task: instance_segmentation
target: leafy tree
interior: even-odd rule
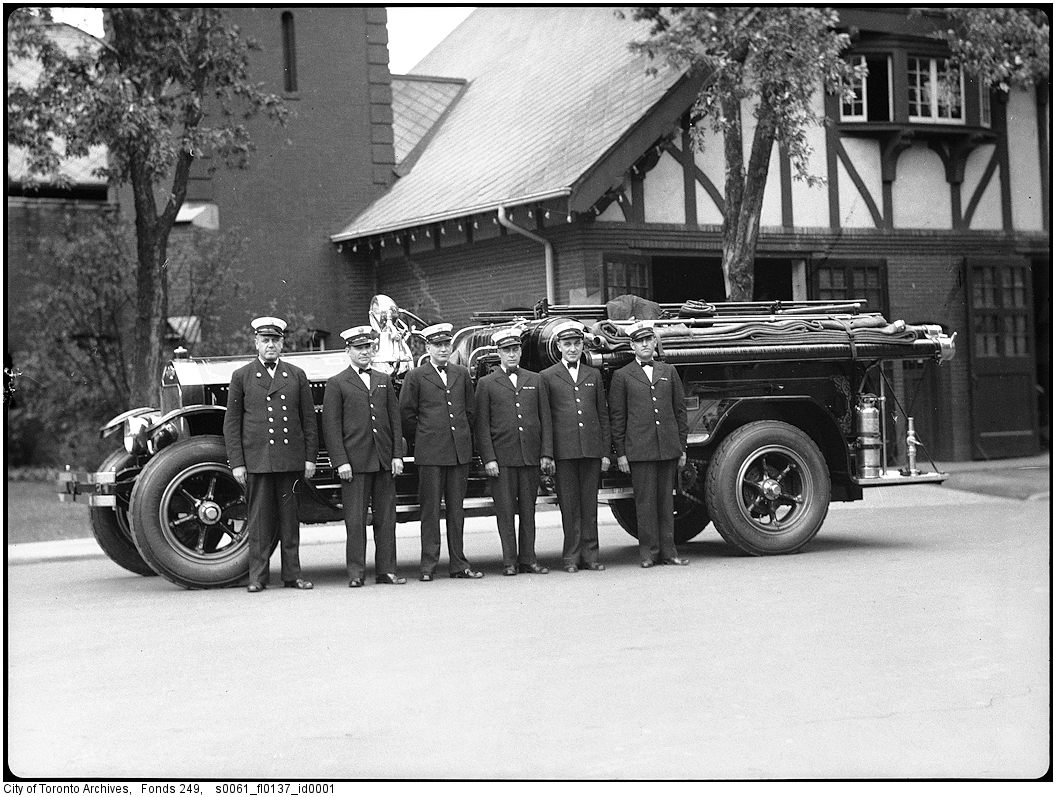
[[[951,61],[980,76],[986,85],[1008,92],[1012,87],[1028,87],[1050,79],[1051,67],[1051,37],[1050,20],[1041,10],[1009,7],[984,8],[980,7],[952,7],[943,9],[948,26],[933,35],[947,41],[951,51]]]
[[[725,216],[723,228],[723,269],[730,301],[752,300],[754,282],[754,258],[771,152],[775,141],[784,143],[798,178],[814,185],[824,180],[808,173],[809,146],[806,135],[808,128],[826,121],[813,110],[812,97],[819,89],[852,98],[852,81],[865,77],[865,65],[852,67],[841,55],[850,43],[849,35],[838,31],[838,11],[817,7],[636,6],[631,18],[651,23],[647,38],[631,43],[631,50],[709,75],[692,109],[697,118],[705,119],[723,136],[725,163]],[[1041,12],[1009,8],[942,8],[949,26],[933,34],[947,40],[955,62],[979,75],[987,84],[1002,88],[1048,76],[1049,26]],[[744,159],[742,104],[754,107],[755,127],[747,164]],[[702,146],[699,127],[694,125],[694,146]]]
[[[631,44],[633,50],[711,75],[698,94],[693,111],[696,117],[709,119],[713,129],[722,135],[725,160],[725,218],[723,228],[723,270],[730,301],[751,301],[754,281],[754,258],[773,142],[784,142],[798,178],[813,183],[820,181],[807,170],[811,150],[806,135],[810,125],[824,123],[810,101],[820,85],[831,91],[850,92],[850,78],[857,73],[840,55],[850,43],[849,35],[836,31],[837,14],[829,9],[806,7],[636,6],[631,17],[652,23],[648,38]],[[747,165],[744,156],[742,107],[754,103],[755,127]],[[694,125],[694,146],[701,147],[701,129]]]
[[[105,7],[106,41],[68,53],[48,35],[49,9],[18,8],[8,19],[9,56],[37,60],[43,72],[35,85],[8,89],[8,141],[27,150],[31,173],[56,181],[61,159],[87,155],[89,146],[105,145],[110,163],[99,172],[113,185],[131,185],[135,210],[136,258],[132,369],[125,397],[135,405],[157,404],[162,353],[169,307],[168,284],[169,238],[178,211],[185,200],[191,165],[206,153],[225,166],[244,168],[253,146],[245,120],[261,112],[279,124],[285,121],[287,110],[280,99],[248,79],[248,56],[258,45],[244,38],[221,9],[206,7]]]
[[[42,321],[32,325],[26,343],[9,370],[6,441],[13,465],[39,463],[50,459],[93,466],[113,445],[113,441],[99,442],[96,432],[100,422],[127,410],[134,353],[129,343],[134,339],[136,319],[136,238],[131,226],[110,214],[88,232],[71,227],[43,243],[41,260],[48,264],[48,279],[37,285],[23,315]],[[246,243],[233,235],[196,231],[172,246],[169,258],[174,289],[173,309],[179,314],[199,317],[206,331],[219,320],[215,312],[221,300],[239,296],[240,274],[235,266]],[[229,342],[222,353],[232,353]]]

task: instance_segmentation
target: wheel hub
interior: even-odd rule
[[[215,502],[206,500],[201,502],[197,509],[198,518],[203,523],[211,525],[217,523],[220,519],[222,512],[220,506]]]
[[[764,496],[767,500],[776,500],[781,494],[781,484],[775,480],[770,478],[767,478],[762,481],[761,489]]]

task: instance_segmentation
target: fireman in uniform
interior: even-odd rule
[[[224,424],[224,436],[229,464],[237,481],[246,489],[248,509],[246,525],[249,547],[249,592],[261,592],[269,583],[269,559],[271,543],[278,532],[281,554],[281,573],[284,586],[299,589],[312,589],[312,583],[301,578],[299,555],[299,523],[297,499],[294,490],[298,478],[310,479],[314,475],[318,450],[318,432],[313,399],[307,377],[303,370],[280,359],[286,322],[275,317],[260,317],[251,321],[258,357],[234,372],[230,382]]]
[[[346,564],[350,587],[356,588],[364,586],[366,543],[366,522],[368,503],[372,510],[375,551],[375,582],[381,584],[404,584],[406,580],[396,574],[396,503],[395,477],[403,473],[403,441],[396,392],[389,376],[371,367],[379,336],[377,331],[366,325],[350,328],[341,333],[351,365],[328,380],[325,387],[322,416],[323,435],[331,461],[340,479],[346,530]]]
[[[651,323],[640,321],[629,326],[627,330],[636,359],[614,373],[609,396],[612,437],[619,469],[631,475],[636,511],[641,567],[651,567],[656,564],[687,565],[689,560],[678,557],[674,541],[674,512],[673,497],[677,468],[685,465],[688,431],[683,386],[674,366],[655,360],[656,337]]]
[[[563,566],[566,572],[575,573],[578,569],[605,570],[599,559],[597,515],[597,497],[601,473],[609,468],[611,448],[608,406],[600,371],[581,361],[586,330],[579,321],[569,320],[557,325],[552,332],[562,359],[540,373],[546,388],[552,419],[557,494],[561,514],[564,539],[562,553]]]
[[[440,502],[444,500],[450,578],[480,579],[484,574],[471,568],[463,552],[464,501],[470,464],[473,455],[472,430],[475,409],[474,390],[467,367],[450,364],[452,324],[440,323],[423,328],[428,358],[426,362],[408,372],[400,391],[399,402],[403,432],[409,444],[413,440],[415,463],[418,469],[422,548],[419,581],[432,581],[440,553]]]
[[[491,336],[499,354],[501,366],[479,380],[476,390],[476,431],[477,450],[489,478],[496,511],[496,519],[502,550],[504,576],[512,576],[521,573],[546,574],[549,569],[538,564],[535,552],[535,510],[542,469],[553,471],[551,420],[545,387],[539,374],[519,367],[521,355],[521,328],[499,330]]]

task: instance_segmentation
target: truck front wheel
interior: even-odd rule
[[[674,534],[676,544],[683,544],[696,536],[707,526],[711,519],[705,506],[682,495],[676,495],[674,502],[675,515]],[[633,537],[638,538],[638,528],[634,498],[611,501],[609,505],[612,512],[619,525]]]
[[[97,468],[97,472],[115,472],[117,480],[115,492],[116,507],[91,506],[89,510],[89,517],[93,535],[103,552],[116,564],[137,575],[152,576],[157,575],[139,553],[133,541],[128,517],[130,488],[123,484],[127,479],[130,467],[134,466],[136,459],[122,448],[111,453]]]
[[[143,469],[132,492],[131,511],[133,538],[140,553],[156,572],[176,584],[191,589],[231,586],[245,580],[248,573],[248,552],[245,527],[246,505],[244,493],[229,469],[223,439],[218,436],[200,436],[177,442],[159,452]]]
[[[830,501],[831,483],[826,462],[814,441],[800,429],[785,423],[774,421],[756,421],[737,429],[720,444],[709,464],[705,480],[705,498],[716,528],[724,539],[744,552],[755,555],[790,553],[800,549],[814,537],[825,519]]]

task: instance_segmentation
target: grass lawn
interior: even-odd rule
[[[75,503],[61,503],[57,496],[57,483],[50,481],[25,481],[8,479],[6,483],[6,543],[11,544],[92,537],[86,496]]]

